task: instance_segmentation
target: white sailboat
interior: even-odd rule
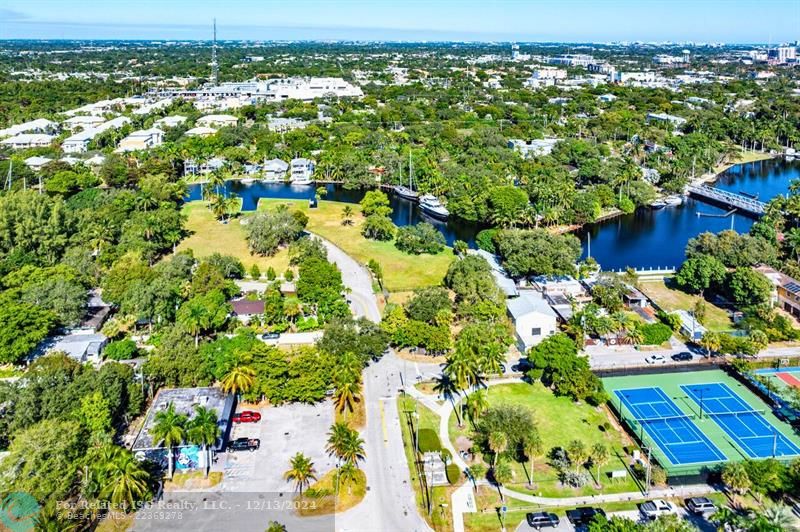
[[[409,151],[409,173],[408,186],[400,185],[394,186],[394,191],[398,196],[411,201],[419,201],[419,194],[413,190],[413,171],[411,159],[411,154]],[[402,166],[400,172],[402,182]]]

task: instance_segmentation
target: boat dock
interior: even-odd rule
[[[700,200],[738,210],[748,215],[759,217],[765,214],[767,204],[756,199],[705,185],[689,185],[687,189],[689,193]]]

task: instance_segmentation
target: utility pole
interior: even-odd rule
[[[647,462],[646,475],[645,496],[649,495],[650,488],[651,474],[651,466],[652,468],[651,460],[651,448],[647,446]]]

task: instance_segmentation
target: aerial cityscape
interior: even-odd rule
[[[0,531],[461,532],[552,530],[602,532],[800,532],[800,0],[542,1],[173,0],[129,2],[0,0]]]

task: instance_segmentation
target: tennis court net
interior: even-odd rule
[[[705,411],[704,414],[710,417],[738,417],[759,416],[763,416],[767,411],[762,409],[763,410],[750,410],[730,412],[721,412]]]
[[[673,421],[686,420],[691,420],[696,417],[693,415],[675,415],[671,416],[667,416],[648,418],[633,418],[634,422],[642,425],[647,424],[662,423],[668,423]]]

